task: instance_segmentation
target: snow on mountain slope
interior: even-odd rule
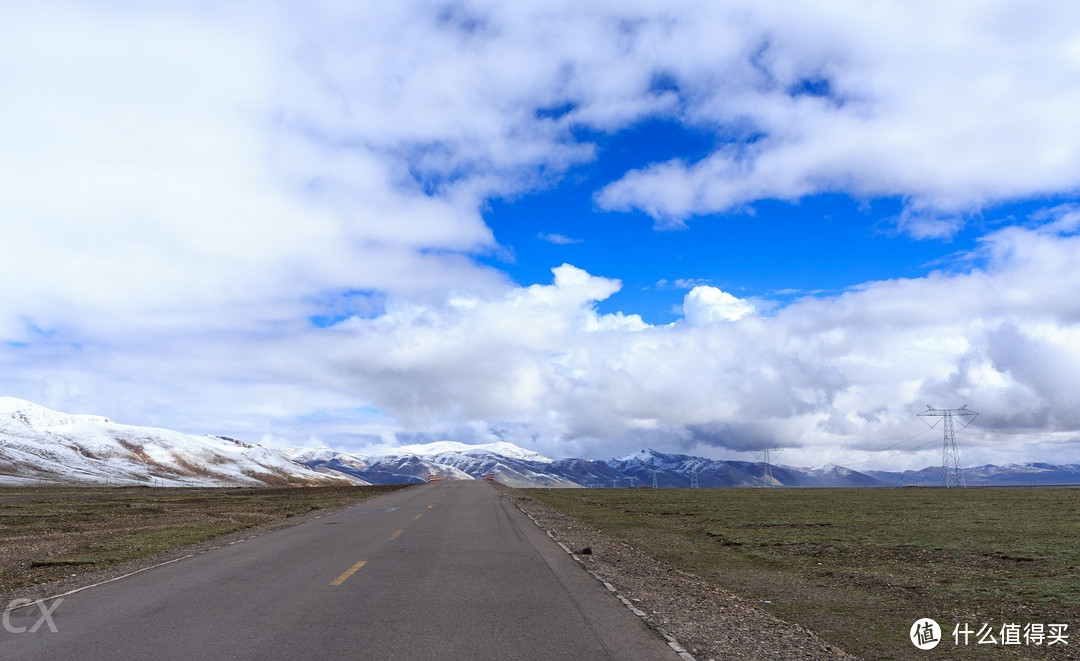
[[[698,486],[705,487],[766,487],[766,465],[762,462],[713,460],[689,455],[668,454],[649,449],[606,461],[570,458],[553,460],[509,443],[471,445],[450,441],[406,446],[371,456],[341,453],[327,448],[293,451],[291,458],[310,467],[338,471],[376,483],[421,482],[430,474],[441,474],[463,479],[478,479],[491,472],[501,483],[521,487],[584,487],[601,488],[657,485],[662,488]],[[806,469],[774,464],[769,467],[769,486],[796,487],[876,487],[913,483],[940,484],[940,469],[923,469],[916,480],[909,473],[861,472],[833,464]],[[972,483],[989,484],[1080,483],[1080,467],[1029,464],[1021,466],[972,468],[965,471]]]
[[[1029,463],[1021,464],[1013,463],[1004,466],[988,465],[963,468],[963,472],[967,486],[1022,486],[1045,485],[1080,485],[1080,464],[1070,464],[1058,465],[1042,463]],[[928,467],[917,471],[910,470],[901,472],[867,471],[868,474],[891,485],[940,486],[942,479],[940,467]]]
[[[136,485],[191,486],[273,486],[358,483],[340,474],[325,474],[296,464],[274,450],[218,436],[196,436],[168,430],[119,424],[100,416],[66,414],[11,397],[0,397],[0,484],[69,483],[95,483]]]
[[[339,452],[328,447],[276,450],[219,436],[196,436],[168,430],[119,424],[101,416],[67,414],[11,397],[0,397],[0,484],[78,483],[182,486],[364,484],[424,482],[431,473],[462,479],[479,479],[490,473],[503,484],[522,487],[611,487],[644,486],[673,487],[789,486],[816,487],[857,487],[940,483],[940,467],[899,473],[876,471],[861,472],[833,464],[804,470],[782,465],[770,465],[767,480],[765,463],[713,460],[693,456],[663,453],[648,449],[611,460],[554,459],[506,442],[472,445],[451,441],[406,446],[372,456]],[[1031,464],[965,468],[969,485],[1080,484],[1080,465]]]
[[[629,455],[604,462],[629,479],[630,484],[685,487],[690,486],[692,476],[696,476],[697,485],[705,487],[816,486],[882,486],[877,480],[866,475],[835,465],[807,471],[780,465],[771,465],[766,475],[766,465],[762,462],[712,460],[694,456],[661,453],[651,449],[645,449]]]
[[[399,447],[391,451],[392,454],[413,454],[423,456],[455,455],[464,454],[473,455],[492,454],[511,459],[544,463],[550,463],[554,460],[540,454],[520,447],[508,442],[497,442],[486,444],[471,445],[452,441],[442,441],[425,444],[409,445]]]
[[[629,455],[609,460],[607,463],[612,464],[620,463],[624,464],[635,463],[654,465],[671,463],[672,457],[684,458],[684,455],[667,455],[648,448]]]
[[[294,451],[288,455],[292,460],[310,467],[336,471],[377,483],[408,482],[423,482],[433,473],[457,479],[479,479],[492,473],[498,481],[511,486],[532,487],[568,487],[581,486],[571,479],[554,473],[550,468],[554,463],[550,458],[506,442],[472,445],[450,441],[442,441],[428,444],[403,446],[378,455],[369,456],[356,454],[339,453],[327,448]]]
[[[816,477],[831,477],[842,478],[847,477],[855,473],[852,469],[834,464],[829,464],[812,467],[803,471],[806,475]]]
[[[58,412],[22,399],[8,396],[0,396],[0,418],[11,418],[19,421],[30,427],[37,428],[42,428],[86,422],[112,423],[110,419],[102,416],[69,414]]]

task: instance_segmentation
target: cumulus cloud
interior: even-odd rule
[[[897,226],[917,238],[948,238],[970,212],[997,201],[1075,192],[1080,179],[1075,9],[1066,2],[1035,11],[1014,2],[831,3],[828,7],[771,2],[477,2],[235,5],[30,3],[6,9],[0,61],[20,63],[0,77],[0,209],[6,251],[0,265],[0,370],[6,390],[57,406],[189,430],[296,438],[316,433],[344,444],[443,430],[528,441],[553,454],[597,454],[623,440],[746,451],[772,444],[807,448],[808,459],[908,434],[913,407],[965,398],[1002,432],[1075,431],[1077,342],[1077,211],[1069,206],[986,236],[961,269],[916,279],[865,283],[838,296],[809,297],[784,306],[742,300],[696,279],[682,279],[684,318],[669,326],[650,326],[632,311],[601,313],[626,275],[557,266],[552,283],[520,286],[476,258],[500,249],[482,214],[488,200],[549,188],[570,168],[598,158],[589,136],[613,135],[658,117],[716,137],[715,148],[700,159],[668,160],[618,174],[595,198],[604,210],[645,210],[660,226],[766,199],[793,199],[824,192],[905,200]]]
[[[5,293],[4,337],[24,340],[31,325],[53,330],[94,315],[135,323],[232,320],[253,325],[298,314],[303,299],[326,290],[371,289],[414,291],[498,286],[501,277],[461,257],[498,249],[479,212],[485,200],[548,185],[567,168],[596,157],[580,128],[613,133],[650,117],[665,117],[725,138],[702,160],[657,162],[621,176],[596,198],[607,209],[643,209],[664,225],[763,198],[793,199],[825,191],[908,199],[899,227],[919,237],[946,237],[962,225],[962,213],[994,201],[1075,189],[1079,180],[1075,79],[1080,55],[1065,26],[1075,23],[1070,4],[1030,13],[1011,3],[845,3],[797,8],[766,2],[725,4],[417,2],[384,6],[323,3],[308,8],[280,2],[261,11],[166,4],[136,8],[80,3],[21,6],[8,12],[9,33],[0,48],[3,59],[22,63],[1,81],[3,136],[1,204],[11,253],[1,273],[26,285]]]
[[[683,37],[663,44],[658,57],[679,91],[681,116],[700,127],[734,130],[733,138],[699,161],[673,160],[652,164],[629,173],[599,193],[598,202],[609,209],[642,209],[663,225],[679,224],[690,215],[727,210],[760,199],[792,200],[815,193],[840,191],[863,197],[900,196],[908,200],[903,226],[916,236],[937,237],[954,232],[963,214],[993,202],[1074,189],[1080,172],[1077,146],[1076,89],[1067,83],[1080,70],[1080,50],[1070,29],[1078,10],[1066,4],[1032,13],[1014,2],[839,3],[795,6],[757,3],[711,7],[708,17],[691,11],[667,29]],[[740,32],[709,41],[698,38],[717,21],[741,26]],[[697,56],[688,53],[705,43],[714,44]]]
[[[650,326],[633,316],[598,313],[595,305],[615,293],[620,284],[567,265],[555,269],[553,284],[514,288],[496,298],[452,298],[437,306],[402,306],[374,319],[352,319],[324,332],[338,344],[332,359],[352,388],[410,428],[421,430],[444,425],[494,425],[501,437],[523,440],[554,454],[613,446],[613,440],[661,442],[670,449],[746,452],[786,446],[785,462],[819,463],[815,458],[851,459],[851,448],[878,449],[922,431],[914,414],[928,404],[946,407],[968,403],[982,412],[973,458],[1016,449],[1015,439],[1032,432],[1075,432],[1080,423],[1074,414],[1080,391],[1072,382],[1079,359],[1078,304],[1061,297],[1080,283],[1059,265],[1080,255],[1076,236],[1052,236],[1037,229],[1008,229],[988,236],[982,249],[985,265],[960,273],[937,272],[925,278],[871,282],[838,296],[797,301],[768,316],[753,313],[750,305],[714,288],[698,287],[689,294],[686,320],[665,326]],[[1031,283],[1054,282],[1044,291]]]
[[[39,387],[57,398],[121,418],[125,412],[142,421],[248,436],[265,429],[292,443],[311,434],[344,447],[391,445],[396,438],[433,438],[447,434],[477,440],[506,439],[555,455],[601,456],[639,445],[698,453],[748,453],[783,446],[785,463],[852,462],[853,451],[876,451],[922,432],[914,414],[928,404],[945,407],[966,403],[983,415],[964,435],[966,460],[1029,460],[1031,434],[1076,433],[1080,394],[1073,377],[1080,362],[1080,306],[1070,294],[1080,283],[1062,264],[1080,255],[1080,237],[1012,228],[988,236],[981,249],[982,265],[964,272],[868,283],[837,296],[801,299],[768,315],[743,313],[742,302],[718,290],[704,289],[705,303],[718,302],[722,315],[712,323],[652,326],[635,315],[599,312],[596,306],[619,290],[620,283],[568,265],[557,267],[549,284],[505,288],[497,293],[452,294],[435,303],[390,296],[380,314],[368,310],[323,329],[301,324],[238,344],[228,333],[208,332],[177,339],[162,356],[160,338],[124,341],[123,359],[73,348],[48,350],[67,357],[66,366],[43,377]],[[927,454],[893,456],[862,467],[932,464],[937,449],[930,431]],[[5,360],[7,373],[30,375],[22,353],[20,361]],[[1051,456],[1076,460],[1060,442]],[[191,407],[191,414],[175,411],[178,397]],[[239,390],[250,404],[234,410]]]
[[[711,286],[700,285],[692,288],[690,292],[684,298],[683,309],[686,323],[692,326],[703,326],[719,322],[725,322],[736,321],[754,312],[754,306],[749,302],[739,299],[728,293]]]
[[[284,38],[264,21],[245,22],[245,16],[185,11],[179,6],[128,8],[76,3],[59,9],[54,4],[19,7],[9,14],[11,29],[0,46],[2,59],[23,64],[0,82],[0,95],[11,100],[0,113],[5,148],[0,156],[1,195],[7,252],[0,268],[5,280],[23,285],[3,291],[0,336],[25,341],[35,327],[50,330],[78,326],[109,332],[116,325],[144,324],[194,328],[213,323],[255,326],[304,314],[306,298],[328,291],[364,288],[404,291],[443,290],[447,282],[483,288],[503,279],[459,255],[493,247],[490,230],[482,223],[474,194],[453,189],[426,196],[405,173],[405,164],[373,148],[349,147],[350,132],[311,134],[296,127],[317,128],[274,100],[292,80],[280,71]]]

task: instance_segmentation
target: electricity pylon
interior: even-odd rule
[[[766,487],[774,487],[778,485],[773,475],[772,470],[772,464],[770,458],[770,452],[777,453],[779,452],[775,450],[766,449],[762,451],[762,455],[764,466],[763,465],[762,485]]]
[[[969,411],[966,404],[957,409],[938,409],[928,405],[927,410],[916,415],[923,418],[936,417],[944,420],[944,429],[942,471],[942,481],[944,487],[962,487],[966,486],[962,470],[960,466],[959,454],[955,440],[955,433],[954,418],[960,418],[962,427],[966,428],[980,413]],[[935,427],[937,422],[929,427]]]

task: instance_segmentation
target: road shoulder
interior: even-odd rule
[[[747,602],[686,572],[677,570],[528,496],[522,491],[498,485],[504,496],[537,522],[538,526],[567,547],[582,567],[609,584],[635,608],[644,613],[644,621],[654,630],[674,636],[696,659],[782,659],[829,660],[854,658],[822,640],[812,632],[798,625],[782,621]]]

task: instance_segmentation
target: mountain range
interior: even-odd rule
[[[337,472],[321,471],[298,464],[275,450],[220,436],[196,436],[169,430],[120,424],[102,416],[65,414],[16,398],[0,396],[0,484],[19,485],[54,484],[84,484],[174,486],[296,486],[366,484],[360,480]]]
[[[940,486],[941,470],[938,466],[905,472],[857,471],[837,465],[805,468],[741,461],[714,460],[647,449],[623,457],[606,460],[584,459],[553,459],[506,442],[472,445],[450,441],[404,446],[376,455],[347,454],[328,448],[275,449],[220,436],[197,436],[164,429],[123,425],[100,416],[65,414],[12,397],[0,397],[0,484],[99,484],[181,486],[291,486],[422,482],[434,474],[456,479],[479,479],[490,473],[503,484],[519,487],[818,487]],[[1034,463],[965,468],[966,482],[971,486],[1080,484],[1080,466]]]

